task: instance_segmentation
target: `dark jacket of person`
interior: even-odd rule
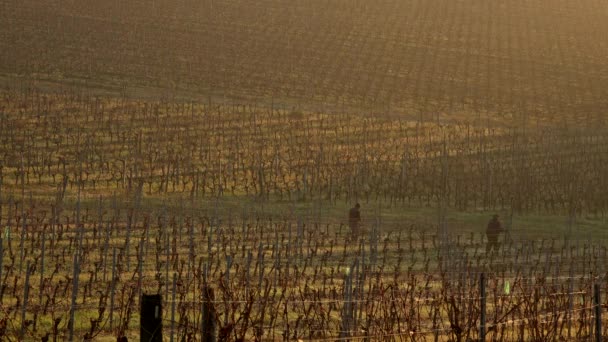
[[[488,236],[492,236],[494,237],[499,235],[503,230],[503,229],[500,222],[497,217],[493,217],[489,222],[487,226],[486,233]]]
[[[354,206],[356,207],[351,208],[349,212],[349,223],[351,226],[356,225],[361,221],[359,206]]]

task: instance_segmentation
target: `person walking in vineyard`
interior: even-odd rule
[[[502,226],[499,220],[499,215],[495,214],[492,218],[487,225],[486,232],[487,238],[486,253],[490,253],[493,250],[498,251],[499,245],[498,239],[500,234],[503,230]]]
[[[351,230],[351,234],[353,238],[353,239],[357,239],[359,234],[360,223],[361,219],[360,212],[360,204],[356,203],[354,207],[350,209],[349,214],[349,225]]]

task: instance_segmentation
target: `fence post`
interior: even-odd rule
[[[297,217],[297,236],[296,247],[300,264],[299,264],[301,267],[303,258],[304,232],[303,222],[301,218],[301,217]]]
[[[0,166],[0,227],[2,227],[2,196],[3,178],[3,166]]]
[[[601,305],[600,292],[600,288],[599,284],[595,283],[594,286],[594,300],[595,322],[595,341],[597,342],[601,342],[602,340],[601,317]]]
[[[142,296],[143,290],[142,292],[143,280],[143,262],[144,254],[143,256],[144,240],[140,241],[139,249],[138,262],[138,274],[137,285],[138,297],[140,306],[141,308],[143,296],[142,298]]]
[[[283,275],[285,279],[289,279],[289,275],[290,273],[289,269],[291,265],[292,259],[291,254],[292,244],[291,239],[292,241],[292,231],[291,227],[292,227],[291,223],[289,223],[288,233],[287,244],[285,253],[286,255],[287,263],[285,269],[285,274]]]
[[[208,227],[207,242],[207,253],[210,254],[211,254],[213,243],[212,245],[213,235],[213,227],[215,224],[215,220],[212,224],[211,221]]]
[[[116,275],[116,257],[117,259],[116,247],[114,247],[113,250],[112,264],[111,277],[111,284],[110,305],[109,322],[110,330],[114,329],[113,328],[113,321],[114,299],[115,295]]]
[[[172,342],[174,341],[174,337],[175,317],[175,309],[176,293],[177,275],[175,272],[173,275],[172,295],[171,312],[171,326],[170,341]]]
[[[247,297],[249,295],[251,279],[250,281],[250,275],[252,259],[252,252],[250,251],[249,250],[247,254],[246,269],[246,293]]]
[[[571,339],[572,324],[573,302],[574,304],[573,297],[573,292],[574,288],[573,283],[574,276],[573,275],[573,268],[571,263],[570,268],[569,275],[568,298],[568,318],[567,335],[567,339]]]
[[[275,233],[275,242],[273,251],[273,255],[275,259],[274,262],[274,271],[273,269],[274,274],[273,287],[277,287],[278,282],[280,274],[280,264],[281,262],[279,244],[278,233]]]
[[[189,229],[190,240],[189,247],[189,265],[190,267],[188,268],[189,272],[192,272],[192,268],[196,267],[195,266],[195,249],[194,240],[195,242],[194,235],[194,219],[192,219]]]
[[[213,301],[214,301],[214,293],[212,288],[205,284],[203,287],[202,320],[201,342],[216,342],[217,338],[216,331],[216,313]]]
[[[25,215],[23,207],[24,205],[22,202],[22,213],[21,211],[22,219],[22,223],[19,248],[20,248],[19,271],[21,272],[23,268],[22,269],[24,258],[24,249],[26,230],[27,219]]]
[[[165,209],[163,209],[163,218],[162,223],[164,231],[163,233],[165,242],[165,253],[166,251],[165,259],[166,257],[165,264],[165,298],[169,298],[169,267],[171,258],[170,253],[170,239],[168,230],[168,226],[165,222]]]
[[[231,287],[230,275],[230,271],[232,264],[232,256],[227,254],[226,259],[226,264],[225,283],[226,289],[230,289]],[[230,312],[229,307],[226,307],[224,318],[224,324],[228,326]]]
[[[133,222],[132,222],[134,214],[133,209],[131,209],[131,210],[127,212],[127,216],[126,235],[124,249],[125,252],[124,255],[126,259],[126,266],[127,272],[130,272],[130,254],[129,250],[130,244],[131,230]]]
[[[13,198],[11,194],[9,197],[8,208],[8,212],[7,223],[5,229],[5,237],[7,241],[7,244],[9,253],[12,253],[11,234],[11,224],[12,218],[13,212],[12,214]]]
[[[110,227],[110,223],[108,222],[106,226],[105,242],[104,243],[102,261],[103,259],[103,282],[105,283],[107,280],[107,267],[108,261],[107,263],[108,256],[107,258],[108,253],[110,236],[109,235]]]
[[[264,255],[263,246],[262,242],[260,242],[258,248],[258,292],[261,292],[262,288],[263,279],[264,273]]]
[[[46,237],[46,233],[43,228],[42,236],[41,251],[40,272],[40,282],[39,301],[41,305],[42,303],[42,296],[44,285],[45,262]],[[1,264],[0,262],[0,266],[1,268]],[[1,252],[1,247],[0,250]]]
[[[28,259],[26,267],[26,276],[24,288],[24,291],[21,316],[21,323],[20,340],[24,340],[25,336],[26,319],[27,305],[29,293],[29,289],[30,267],[30,262]]]
[[[162,342],[162,298],[160,294],[150,295],[142,294],[141,298],[140,315],[140,342]]]
[[[480,341],[485,342],[486,328],[485,323],[486,325],[486,305],[485,282],[485,274],[482,272],[480,275],[480,297],[481,301],[480,310]]]
[[[3,295],[2,273],[3,265],[3,240],[2,236],[0,236],[0,302],[2,299]]]
[[[55,244],[56,240],[56,226],[55,228],[56,220],[56,206],[52,206],[52,210],[51,208],[52,213],[50,225],[51,229],[51,237],[50,246],[51,252],[49,254],[54,255]]]
[[[340,339],[343,340],[349,341],[348,337],[350,337],[351,333],[353,319],[352,314],[352,273],[348,266],[345,272],[344,289],[344,302],[342,310]]]
[[[73,276],[73,283],[71,303],[70,309],[69,328],[69,336],[68,340],[73,342],[74,332],[74,325],[76,305],[78,290],[79,265],[78,252],[76,251],[74,255]]]

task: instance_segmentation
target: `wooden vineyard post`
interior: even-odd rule
[[[285,269],[285,274],[283,275],[285,279],[289,279],[289,275],[290,273],[289,269],[291,265],[291,250],[292,246],[291,244],[292,234],[291,223],[289,223],[288,228],[288,232],[287,245],[285,251],[287,262]]]
[[[230,289],[231,287],[230,275],[230,271],[232,264],[232,257],[233,256],[230,255],[226,256],[226,260],[225,285],[226,289]],[[224,324],[228,326],[230,312],[229,311],[228,306],[226,309]]]
[[[170,338],[170,342],[174,342],[174,334],[175,320],[176,292],[177,278],[177,274],[175,273],[174,272],[173,277],[172,293],[171,310],[171,327]]]
[[[374,270],[377,262],[378,252],[378,236],[377,225],[374,224],[370,233],[370,239],[369,243],[370,247],[369,246],[370,252],[370,260],[369,262],[370,270]]]
[[[74,253],[73,274],[73,283],[71,303],[70,309],[69,328],[69,336],[68,340],[73,342],[74,328],[74,319],[76,307],[76,303],[78,291],[79,263],[78,257],[78,253]]]
[[[354,262],[353,268],[351,270],[351,274],[354,274],[355,281],[355,285],[354,289],[351,293],[355,296],[352,305],[352,310],[351,308],[353,325],[355,327],[359,326],[358,325],[358,309],[360,309],[359,294],[360,290],[360,286],[359,282],[360,278],[359,273],[360,275],[359,268],[359,260],[357,257]]]
[[[20,168],[21,178],[21,211],[22,227],[19,246],[20,250],[19,273],[24,269],[22,269],[24,258],[24,241],[26,233],[26,223],[27,221],[25,213],[25,174],[23,162],[23,154],[21,157],[21,164]]]
[[[3,259],[3,239],[1,235],[0,234],[0,302],[2,301],[3,293],[3,289],[4,285],[2,283],[2,279]]]
[[[109,322],[110,330],[112,330],[113,326],[113,316],[114,302],[115,292],[116,276],[115,271],[116,273],[116,247],[114,247],[113,250],[112,268],[111,275],[111,284],[110,305]]]
[[[249,296],[249,294],[251,283],[251,265],[253,256],[251,250],[247,252],[246,271],[245,269],[246,275],[246,288],[245,286],[246,291],[246,295]]]
[[[347,268],[345,272],[344,289],[344,302],[342,310],[341,325],[340,339],[344,339],[350,337],[351,335],[353,319],[352,294],[352,273],[350,268]],[[345,340],[348,341],[348,339]]]
[[[602,340],[601,314],[601,305],[600,292],[600,288],[599,284],[595,283],[594,286],[594,300],[595,322],[595,342],[601,342]]]
[[[39,303],[42,303],[42,296],[44,284],[44,280],[45,258],[45,253],[46,235],[44,231],[44,229],[42,234],[41,251],[40,272],[40,284],[39,299]],[[0,269],[1,267],[1,262],[0,264]]]
[[[273,286],[275,289],[278,285],[278,283],[280,275],[280,262],[281,264],[279,246],[278,233],[275,233],[275,241],[273,250],[274,262],[274,267],[273,271],[274,273]]]
[[[364,242],[360,239],[360,248],[361,254],[360,258],[359,269],[361,270],[357,280],[358,282],[357,286],[358,290],[358,298],[359,304],[358,306],[359,310],[357,320],[361,321],[363,316],[364,301],[364,297],[366,274],[367,270],[366,265]],[[366,329],[366,335],[369,334],[369,329]]]
[[[481,303],[480,308],[480,333],[479,331],[480,336],[479,340],[483,342],[485,341],[486,329],[486,305],[485,282],[485,274],[481,272],[480,277],[480,284],[479,282],[480,290],[480,297]]]
[[[264,256],[263,245],[261,241],[258,246],[257,267],[258,275],[258,293],[262,293],[262,286],[264,278]],[[262,301],[260,299],[260,307]]]
[[[127,213],[127,221],[126,232],[125,247],[124,251],[125,251],[124,255],[126,259],[126,268],[127,272],[130,272],[130,255],[129,250],[130,244],[131,230],[133,215],[134,215],[132,209],[131,211]]]
[[[56,206],[52,206],[52,213],[50,225],[51,227],[51,237],[50,246],[51,252],[50,250],[50,255],[54,255],[55,250],[56,236]]]
[[[216,222],[214,222],[210,224],[208,228],[207,241],[207,253],[211,255],[212,247],[213,231],[213,227],[215,223]]]
[[[163,233],[165,244],[165,298],[168,298],[169,292],[169,275],[170,253],[170,243],[169,239],[168,226],[165,221],[166,214],[166,210],[167,209],[163,208],[163,217],[162,221],[163,229]]]
[[[192,220],[190,224],[189,231],[190,240],[189,243],[189,249],[188,268],[189,272],[192,272],[192,270],[195,266],[195,253],[194,248],[195,250],[194,243],[194,220]]]
[[[570,267],[569,276],[568,283],[569,281],[568,292],[568,315],[567,338],[570,339],[571,337],[572,323],[573,301],[573,291],[574,287],[573,280],[574,279],[573,274],[573,268],[571,263]]]
[[[143,282],[142,284],[143,272],[143,262],[144,254],[143,256],[144,240],[140,241],[139,251],[138,262],[138,270],[137,287],[138,297],[140,301],[140,308],[142,303],[142,301],[141,303],[142,297],[142,288]]]
[[[216,322],[216,313],[213,301],[214,301],[214,293],[212,288],[205,284],[203,287],[202,319],[201,342],[216,342],[217,338],[216,329],[217,331]]]
[[[0,229],[2,226],[2,211],[3,208],[2,197],[3,177],[3,165],[0,165]]]
[[[162,342],[162,298],[160,294],[152,295],[148,295],[142,294],[141,298],[140,315],[140,341],[151,342]]]
[[[11,228],[12,220],[11,220],[13,213],[12,214],[13,198],[11,194],[9,198],[8,212],[7,225],[6,223],[5,231],[7,242],[9,253],[12,253],[11,234]]]
[[[30,263],[31,262],[27,261],[26,270],[26,277],[24,287],[24,292],[22,306],[21,319],[21,323],[20,340],[24,340],[25,336],[26,320],[27,305],[29,293],[29,289],[30,267]]]
[[[76,228],[78,231],[78,242],[77,249],[76,253],[80,256],[81,253],[82,255],[83,245],[84,229],[84,225],[81,221],[81,196],[80,189],[81,183],[79,179],[78,186],[77,200],[76,213]]]
[[[22,227],[20,237],[20,242],[19,246],[20,250],[19,269],[20,273],[23,270],[22,265],[23,267],[24,255],[24,249],[26,230],[26,223],[27,219],[24,212],[24,207],[23,209],[24,204],[22,202],[22,213],[21,211],[22,219]]]
[[[304,229],[303,224],[304,226],[302,219],[298,216],[297,223],[297,238],[296,247],[298,255],[299,261],[300,261],[299,266],[302,266],[303,254]]]
[[[103,282],[105,283],[107,280],[107,267],[108,261],[107,263],[109,245],[110,237],[110,223],[108,222],[106,226],[105,242],[104,243],[102,260],[103,262]]]

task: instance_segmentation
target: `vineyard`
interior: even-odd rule
[[[155,310],[165,341],[599,341],[608,335],[605,309],[608,305],[607,261],[608,164],[608,47],[602,34],[607,28],[607,5],[599,0],[459,0],[259,0],[150,0],[67,1],[0,0],[0,341],[133,341],[150,332],[143,329],[145,294],[161,295],[162,306]],[[487,250],[486,223],[498,213],[504,229],[497,251]],[[355,203],[361,203],[361,233],[350,231],[348,212]]]
[[[593,128],[534,122],[517,127],[474,123],[443,125],[421,121],[290,111],[261,106],[137,100],[72,92],[49,93],[26,87],[2,92],[0,200],[2,234],[2,337],[35,341],[42,338],[98,340],[115,336],[137,336],[140,296],[145,293],[163,294],[164,336],[195,341],[201,338],[203,305],[211,303],[220,340],[276,340],[285,339],[462,340],[478,338],[481,315],[480,274],[486,276],[487,337],[496,340],[552,340],[557,336],[569,336],[569,340],[588,340],[595,325],[594,284],[604,290],[606,251],[602,229],[608,203],[605,192],[606,131],[600,121]],[[502,212],[510,222],[504,244],[497,254],[485,253],[484,222],[450,221],[450,212]],[[561,217],[570,224],[524,232],[513,220],[525,221],[530,212]],[[357,240],[345,224],[346,207],[358,200],[367,208],[363,234]],[[404,216],[400,212],[413,209],[428,215]]]
[[[4,92],[0,122],[3,194],[24,193],[48,201],[49,192],[59,204],[66,194],[80,191],[88,196],[118,194],[135,198],[144,196],[158,199],[180,193],[189,198],[211,198],[226,195],[282,201],[326,200],[332,203],[362,201],[381,202],[393,207],[401,205],[436,207],[440,203],[459,209],[513,210],[519,213],[534,211],[565,215],[589,213],[597,217],[604,216],[608,207],[607,176],[603,169],[608,157],[607,132],[603,122],[587,122],[592,128],[531,123],[516,127],[463,124],[449,125],[344,115],[287,111],[249,105],[230,105],[136,101],[123,98],[94,97],[76,93],[48,94],[26,89]]]
[[[30,215],[18,221],[7,221],[10,231],[3,238],[2,337],[6,340],[39,340],[45,336],[65,340],[71,338],[93,340],[122,335],[137,336],[139,298],[142,293],[160,293],[164,299],[163,325],[166,339],[200,340],[204,304],[212,304],[219,340],[383,340],[427,341],[433,339],[459,341],[478,338],[481,310],[480,273],[487,274],[485,298],[487,335],[491,340],[556,340],[559,335],[571,341],[588,341],[593,335],[597,313],[593,293],[594,284],[606,293],[604,278],[607,255],[605,246],[589,242],[549,239],[531,242],[509,242],[496,255],[486,256],[480,234],[459,235],[441,242],[425,232],[433,228],[408,224],[392,230],[386,228],[391,223],[378,220],[360,241],[352,241],[342,226],[312,219],[276,220],[244,211],[222,220],[191,208],[166,208],[154,211],[114,203],[107,206],[100,204],[96,210],[81,209],[43,217]]]

